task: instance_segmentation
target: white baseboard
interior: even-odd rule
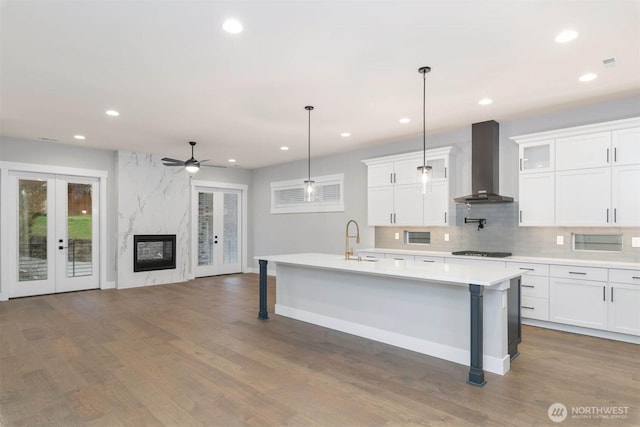
[[[636,344],[640,344],[640,337],[636,336],[612,332],[586,328],[570,325],[532,319],[522,318],[522,324],[572,333],[591,336]]]
[[[116,282],[114,281],[107,281],[104,286],[101,287],[102,290],[109,289],[116,289]]]
[[[335,330],[370,339],[387,344],[468,366],[470,362],[470,351],[400,334],[393,332],[323,315],[276,304],[275,309],[276,314]],[[484,355],[483,360],[483,370],[490,372],[503,375],[510,369],[510,359],[508,355],[503,359]]]

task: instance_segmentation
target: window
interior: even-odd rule
[[[404,240],[406,244],[430,244],[430,232],[426,232],[408,231],[404,230]]]
[[[337,174],[317,177],[311,177],[315,184],[314,190],[315,194],[313,202],[304,202],[304,182],[307,178],[302,178],[295,180],[271,182],[271,214],[286,213],[325,212],[335,212],[344,211],[343,191],[344,185],[344,174]]]
[[[573,242],[574,250],[579,251],[599,251],[622,252],[622,235],[612,235],[580,234],[573,234]]]

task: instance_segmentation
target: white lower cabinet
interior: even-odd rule
[[[521,287],[521,316],[524,318],[546,321],[550,320],[549,319],[549,298],[544,298],[529,296],[525,295]]]
[[[550,320],[554,322],[633,335],[640,335],[640,271],[634,270],[608,269],[609,282],[602,280],[586,280],[561,277],[552,277],[550,283]],[[554,275],[554,267],[558,275],[564,273],[583,274],[587,278],[594,278],[601,279],[607,276],[607,269],[599,268],[584,268],[552,266],[551,274]]]
[[[545,264],[507,262],[507,266],[517,268],[528,274],[521,275],[521,314],[523,318],[527,318],[546,321],[549,321],[549,266]]]
[[[444,257],[432,256],[423,256],[417,255],[414,257],[416,262],[430,263],[434,263],[438,262],[443,263],[444,261]]]
[[[384,258],[388,259],[392,259],[398,261],[413,261],[415,256],[411,255],[401,254],[385,253]]]
[[[606,282],[601,282],[577,279],[551,278],[550,283],[550,321],[596,329],[607,329],[607,319]]]

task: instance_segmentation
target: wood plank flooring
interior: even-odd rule
[[[486,373],[487,385],[481,389],[465,384],[468,367],[274,315],[274,280],[269,278],[269,321],[258,321],[258,275],[246,274],[200,279],[186,283],[122,290],[91,291],[17,299],[0,303],[0,426],[298,426],[523,425],[553,425],[546,412],[552,403],[562,402],[571,413],[573,407],[628,407],[625,419],[569,418],[559,425],[640,426],[640,346],[524,326],[520,354],[505,377]]]

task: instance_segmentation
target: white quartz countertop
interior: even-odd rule
[[[364,274],[389,276],[408,279],[459,284],[474,284],[484,286],[493,286],[522,275],[523,271],[513,267],[498,267],[475,265],[465,265],[438,263],[431,263],[427,264],[419,262],[384,259],[373,261],[351,259],[346,261],[343,255],[312,253],[301,253],[297,254],[257,256],[254,259],[265,260],[279,264],[286,264],[323,269],[345,271]]]
[[[449,252],[435,251],[425,251],[397,249],[373,248],[367,249],[359,249],[357,252],[400,254],[419,256],[426,256],[452,258],[486,260],[512,262],[533,263],[563,265],[569,265],[591,267],[628,269],[640,270],[640,263],[596,260],[591,260],[564,258],[536,257],[518,256],[512,256],[501,258],[454,255]]]

